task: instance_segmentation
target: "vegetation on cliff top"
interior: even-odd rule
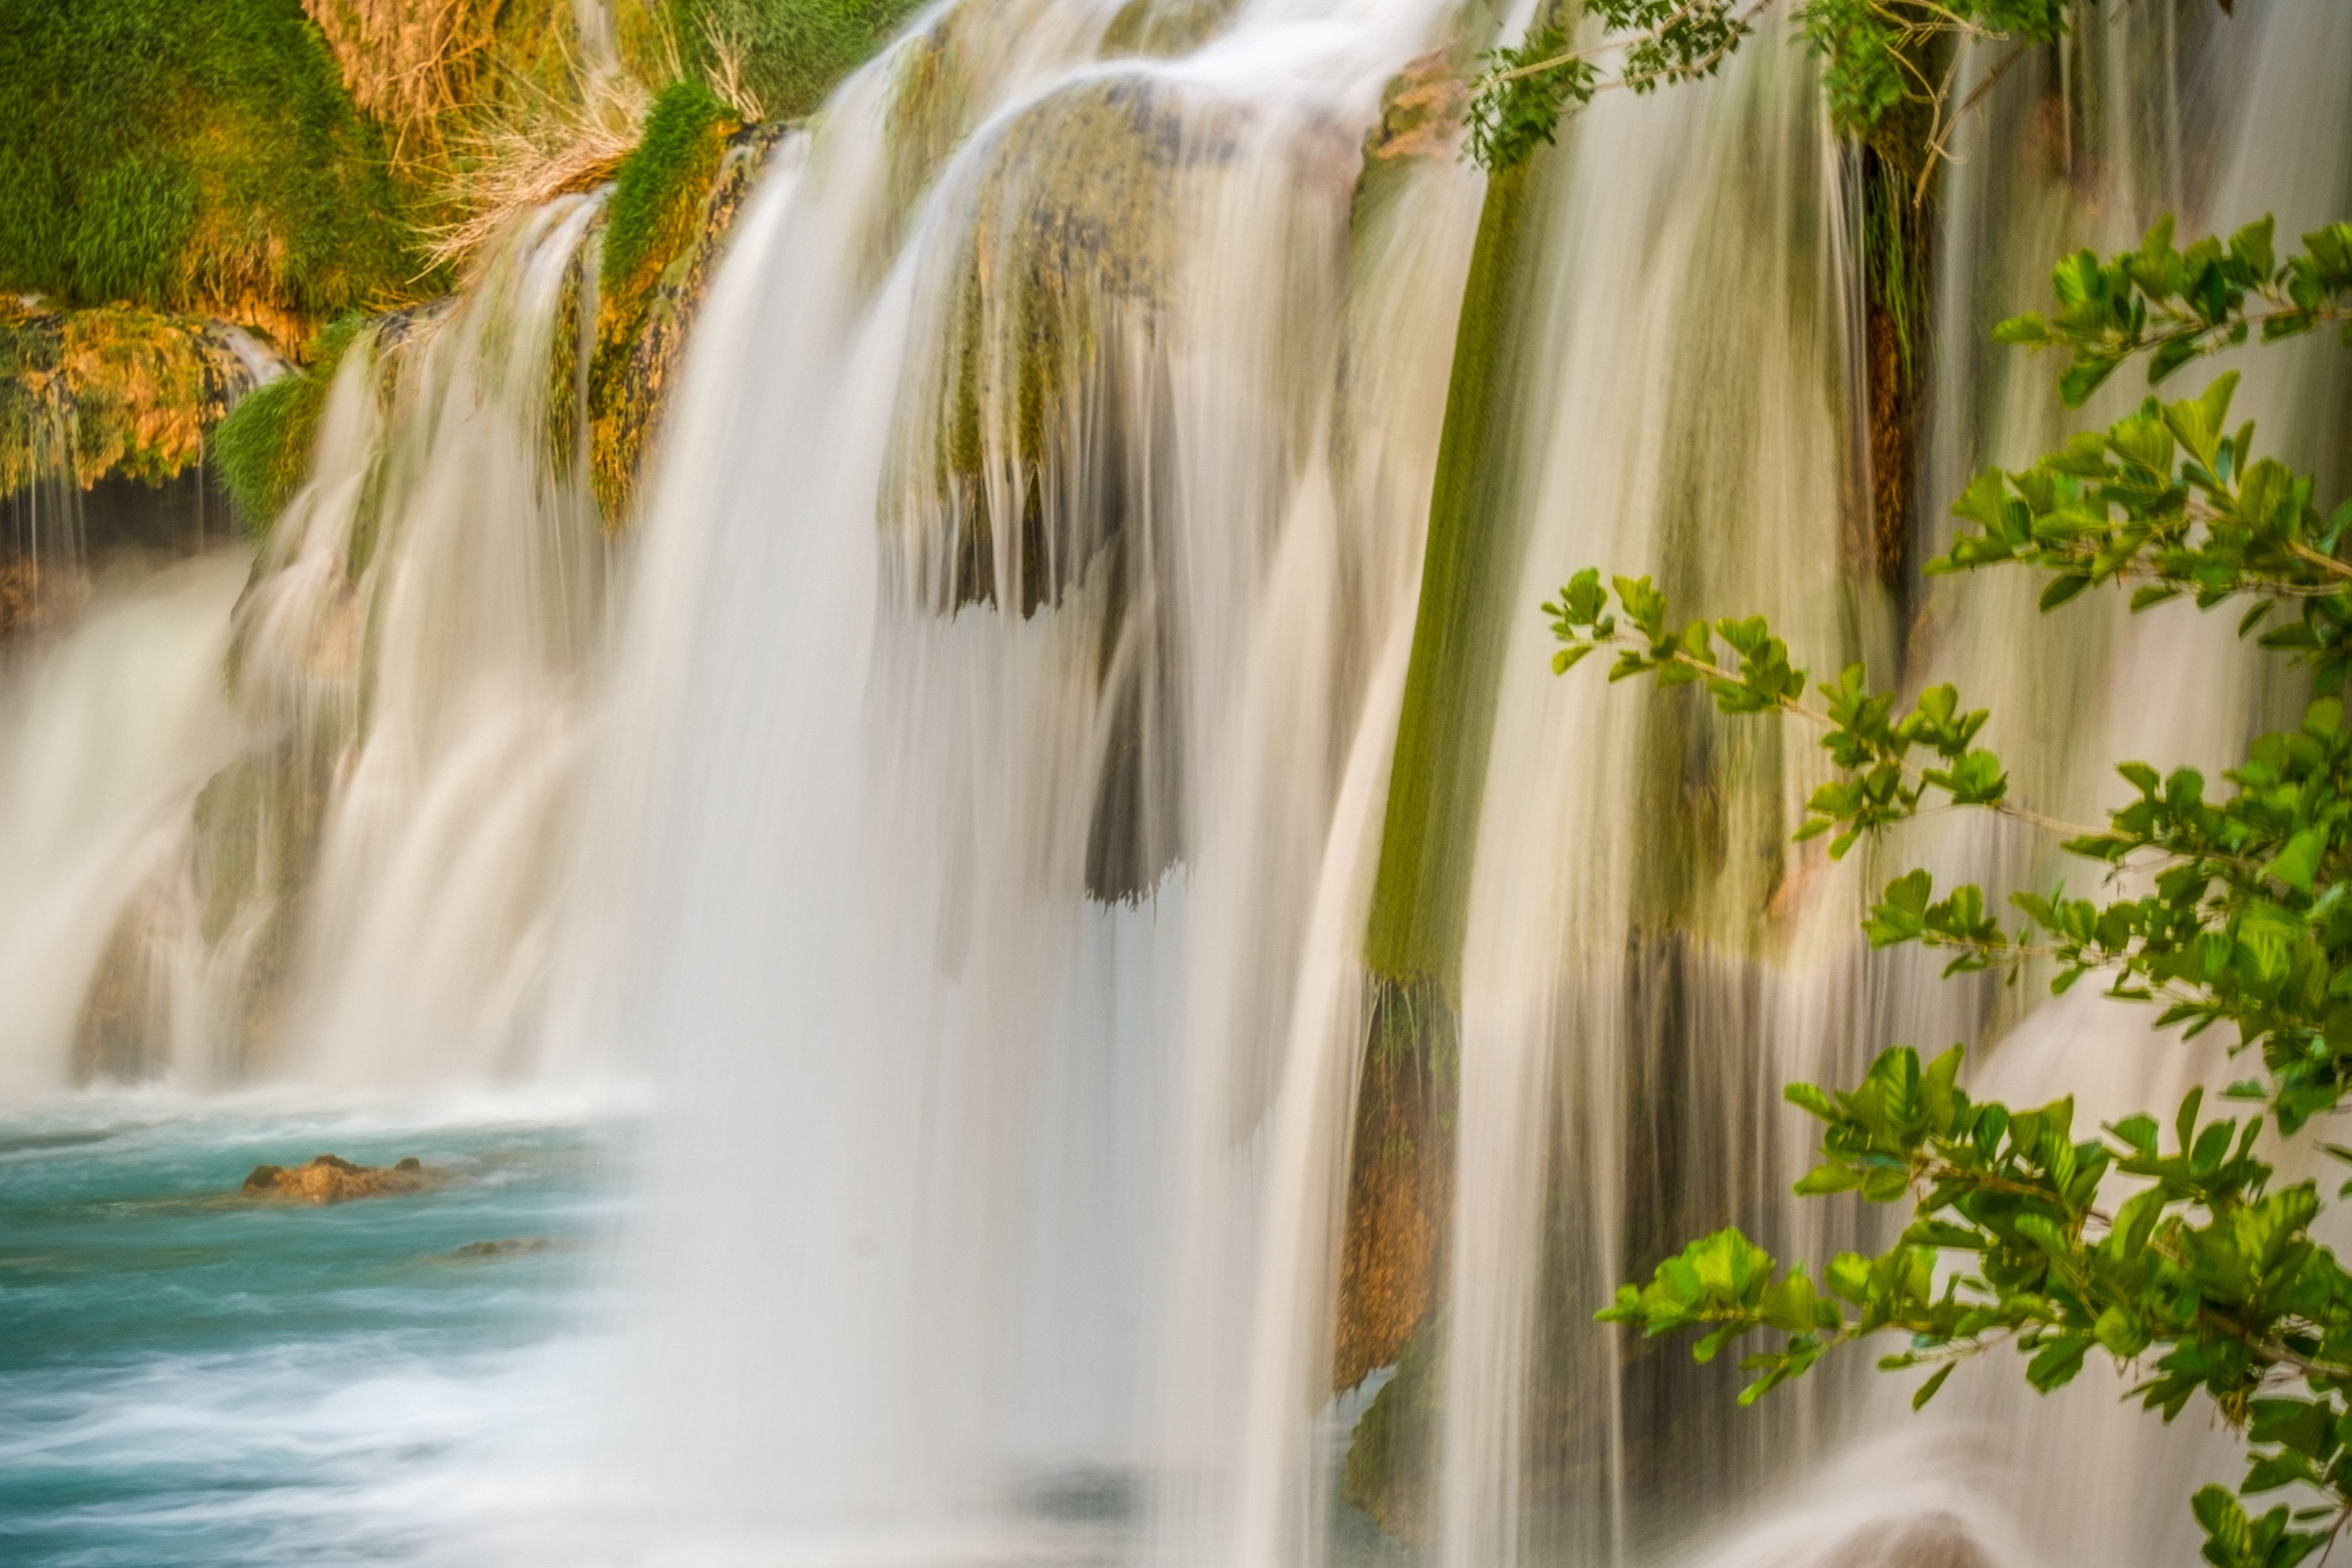
[[[641,0],[622,11],[618,22],[625,54],[650,55],[662,48],[673,48],[680,73],[721,84],[747,118],[791,120],[813,112],[839,81],[877,52],[918,5],[919,0]]]
[[[0,289],[70,310],[116,303],[256,327],[290,352],[349,340],[319,327],[343,313],[393,310],[448,290],[465,259],[520,209],[618,174],[605,270],[620,328],[644,325],[646,298],[693,226],[726,127],[749,112],[802,114],[881,44],[910,6],[903,0],[621,0],[617,64],[601,59],[567,0],[0,0]],[[241,505],[275,507],[291,493],[327,368],[289,381],[224,436],[219,452]],[[39,381],[46,361],[15,340],[0,374]],[[7,432],[9,472],[35,462],[16,420]],[[201,426],[221,412],[199,396],[183,410]]]
[[[74,306],[121,300],[156,308],[203,312],[278,329],[285,319],[378,304],[414,289],[418,265],[409,221],[414,198],[394,176],[383,132],[354,106],[322,37],[293,0],[0,0],[0,287],[42,294]]]
[[[733,115],[727,103],[704,82],[684,78],[665,89],[652,102],[638,145],[618,167],[607,209],[599,287],[611,293],[644,287],[647,270],[657,273],[690,235],[700,197],[715,172],[724,135],[733,128]]]
[[[687,78],[670,85],[653,101],[640,143],[618,169],[606,213],[597,289],[597,319],[587,382],[592,482],[606,518],[616,523],[625,511],[651,424],[650,409],[667,372],[663,343],[646,341],[663,299],[665,281],[688,260],[703,230],[705,209],[726,153],[727,139],[739,126],[734,110],[703,81]]]

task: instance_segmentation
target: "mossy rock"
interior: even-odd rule
[[[1523,323],[1536,267],[1524,239],[1532,183],[1549,177],[1549,148],[1490,179],[1465,292],[1432,504],[1420,598],[1392,768],[1367,942],[1367,961],[1375,976],[1410,986],[1433,985],[1451,998],[1458,983],[1471,871],[1509,616],[1502,599],[1515,582],[1526,523],[1515,490],[1517,420],[1523,405]]]
[[[0,308],[0,496],[45,481],[69,481],[85,491],[111,476],[160,484],[201,461],[207,433],[251,381],[217,323],[121,307],[60,312]]]
[[[1341,1473],[1342,1500],[1367,1513],[1386,1534],[1409,1544],[1426,1547],[1434,1542],[1437,1522],[1439,1417],[1444,1382],[1444,1320],[1433,1315],[1419,1324],[1396,1362],[1396,1374],[1381,1388],[1353,1429]]]
[[[342,360],[364,336],[387,336],[381,325],[373,329],[355,314],[348,314],[324,325],[304,348],[302,364],[240,400],[212,434],[209,449],[224,482],[251,532],[264,533],[308,477],[314,459],[318,425]]]
[[[169,1002],[168,985],[157,985],[155,939],[165,918],[158,888],[151,883],[126,906],[104,946],[77,1018],[71,1061],[71,1080],[78,1084],[99,1080],[129,1083],[154,1075],[164,1065],[153,1058],[154,1042],[163,1036]]]
[[[1182,88],[1153,78],[1118,76],[1084,81],[1034,104],[1002,131],[976,173],[972,221],[937,310],[941,336],[928,393],[905,403],[883,492],[881,525],[917,579],[908,585],[916,599],[943,612],[979,602],[1032,614],[1076,587],[1137,506],[1138,391],[1118,355],[1120,342],[1148,340],[1165,301],[1176,243],[1172,226],[1198,174],[1228,162],[1233,146],[1218,127],[1219,107],[1187,100]]]
[[[1188,54],[1201,46],[1224,24],[1234,9],[1234,0],[1128,0],[1107,28],[1100,49],[1105,57],[1136,56],[1169,57]]]
[[[737,214],[784,129],[780,126],[739,127],[729,109],[704,88],[676,87],[657,99],[639,151],[623,166],[606,211],[598,279],[594,341],[585,378],[591,481],[607,526],[618,528],[625,520],[667,390],[683,360],[687,337]],[[559,362],[574,340],[559,324]]]
[[[41,293],[75,306],[121,300],[162,309],[217,315],[294,340],[307,319],[409,291],[422,267],[412,239],[415,189],[396,178],[383,131],[354,105],[326,42],[297,0],[59,0],[16,5],[0,31],[0,287]]]
[[[1130,520],[1146,514],[1163,478],[1151,459],[1171,439],[1156,344],[1169,301],[1181,214],[1232,160],[1234,108],[1199,99],[1164,78],[1118,75],[1074,83],[1024,109],[958,171],[972,186],[954,204],[971,216],[946,267],[930,276],[915,339],[932,358],[898,409],[877,508],[887,567],[909,601],[939,615],[982,604],[1026,617],[1083,591],[1097,624],[1096,669],[1108,730],[1084,858],[1087,892],[1105,903],[1146,897],[1181,852],[1181,803],[1170,783],[1181,767],[1174,627],[1151,590],[1165,564]],[[901,63],[900,89],[940,93],[906,112],[941,116],[929,130],[910,122],[908,138],[945,140],[953,115],[952,34]],[[906,152],[911,171],[940,148]]]
[[[868,275],[878,279],[898,254],[908,221],[919,199],[971,129],[982,98],[972,79],[974,11],[963,6],[944,10],[923,29],[901,40],[884,68],[889,71],[888,99],[884,114],[886,164],[884,200],[865,247]]]

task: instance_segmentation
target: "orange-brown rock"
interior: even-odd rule
[[[1333,1384],[1335,1391],[1354,1387],[1378,1367],[1394,1364],[1433,1306],[1451,1213],[1455,1098],[1450,1013],[1428,1001],[1412,1009],[1391,993],[1379,1001],[1359,1092],[1335,1327]]]
[[[257,1166],[244,1182],[240,1192],[247,1197],[289,1200],[321,1206],[366,1197],[404,1196],[429,1190],[452,1179],[450,1173],[425,1167],[413,1155],[388,1166],[363,1166],[331,1154],[321,1154],[306,1164],[289,1168],[267,1164]]]

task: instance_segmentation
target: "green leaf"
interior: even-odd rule
[[[2046,1342],[2029,1362],[2026,1374],[2029,1383],[2038,1391],[2045,1394],[2070,1382],[2077,1374],[2094,1341],[2086,1339],[2066,1338]]]
[[[2078,358],[2060,378],[2061,399],[2070,407],[2080,406],[2107,378],[2116,367],[2118,361],[2105,356],[2087,353],[2078,349]]]
[[[1792,1191],[1798,1196],[1811,1197],[1857,1190],[1864,1185],[1864,1173],[1858,1168],[1832,1163],[1818,1166],[1796,1183]]]
[[[2296,833],[2283,851],[2263,867],[2263,873],[2307,894],[2312,891],[2314,879],[2327,847],[2330,835],[2327,829],[2314,826]]]
[[[2029,312],[2003,320],[1993,329],[1993,340],[2003,344],[2030,346],[2044,344],[2052,340],[2053,336],[2049,322],[2038,312]]]
[[[2055,577],[2040,596],[2039,609],[2046,612],[2063,604],[2090,586],[2091,580],[2087,573],[2071,572]]]

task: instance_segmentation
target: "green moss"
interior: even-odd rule
[[[1114,17],[1104,37],[1101,52],[1107,57],[1130,55],[1171,57],[1195,49],[1227,19],[1232,10],[1232,0],[1129,0]]]
[[[617,172],[614,193],[606,207],[597,293],[596,339],[587,375],[592,481],[606,519],[616,525],[626,510],[652,412],[668,369],[656,329],[665,292],[680,299],[706,227],[706,214],[736,125],[731,110],[704,83],[687,79],[664,89],[649,110],[640,143]]]
[[[245,396],[211,433],[210,454],[224,485],[250,531],[264,533],[308,477],[320,419],[340,361],[364,326],[356,314],[337,319],[313,338],[307,353],[308,364]]]
[[[1396,746],[1367,945],[1368,963],[1377,976],[1451,994],[1458,977],[1471,868],[1509,613],[1500,600],[1514,580],[1524,531],[1509,494],[1519,393],[1517,319],[1527,276],[1521,245],[1530,184],[1551,162],[1548,150],[1491,178],[1465,287],[1433,496],[1419,606]]]
[[[647,114],[640,143],[619,168],[607,210],[600,281],[604,291],[615,295],[644,285],[690,236],[691,223],[715,171],[730,110],[711,89],[698,79],[677,81],[658,94]]]
[[[320,36],[294,0],[0,0],[0,286],[82,304],[113,299],[262,320],[291,315],[311,317],[404,293],[419,267],[404,220],[408,196],[393,177],[382,133],[355,109]]]
[[[708,74],[719,68],[722,49],[737,57],[742,86],[756,99],[765,118],[792,120],[813,112],[839,81],[878,52],[920,0],[657,0],[646,7],[674,37],[680,62],[689,74]]]
[[[206,321],[127,307],[106,307],[77,311],[0,311],[0,496],[37,482],[72,482],[86,489],[116,474],[158,485],[176,476],[203,456],[205,430],[220,418],[244,373],[225,343]]]
[[[8,496],[36,482],[54,478],[66,461],[61,332],[56,317],[0,314],[0,496]]]
[[[997,141],[975,198],[976,217],[961,249],[934,397],[918,405],[893,437],[895,477],[887,487],[882,524],[926,534],[947,519],[956,530],[950,580],[917,589],[943,611],[972,602],[1003,606],[1025,616],[1059,599],[1141,501],[1129,494],[1123,453],[1136,412],[1110,358],[1120,331],[1151,319],[1167,294],[1173,214],[1182,210],[1187,175],[1223,156],[1212,138],[1188,139],[1178,89],[1141,78],[1105,77],[1076,84],[1030,107]],[[1018,582],[996,581],[999,531],[1017,538]],[[995,517],[991,494],[1017,497],[1019,516]],[[1059,484],[1061,501],[1049,519],[1043,498]],[[1066,486],[1075,480],[1095,486],[1084,496]]]
[[[1389,1535],[1412,1544],[1427,1545],[1434,1539],[1437,1493],[1437,1432],[1444,1377],[1443,1324],[1433,1317],[1423,1322],[1399,1357],[1395,1375],[1380,1391],[1355,1426],[1344,1464],[1341,1490],[1344,1500],[1364,1511]]]

